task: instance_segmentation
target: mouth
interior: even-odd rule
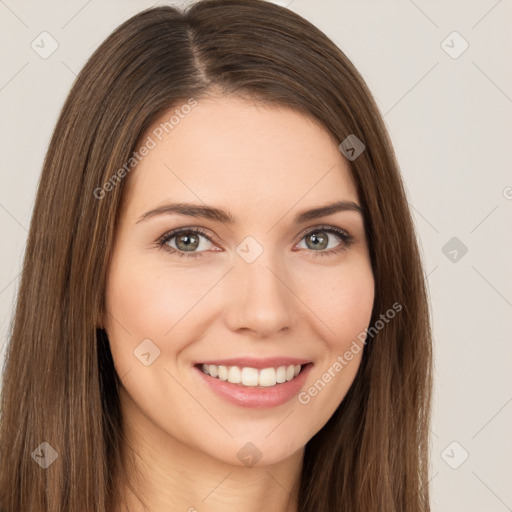
[[[312,366],[312,362],[301,364],[292,364],[259,368],[255,368],[250,366],[230,365],[220,365],[203,363],[199,363],[195,365],[201,372],[215,379],[242,387],[263,388],[268,388],[277,387],[281,385],[294,380],[304,371],[306,367]]]

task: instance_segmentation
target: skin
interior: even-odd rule
[[[295,398],[283,405],[265,409],[246,409],[225,401],[207,387],[192,366],[199,361],[240,356],[295,356],[315,362],[303,390],[310,388],[369,324],[374,296],[374,283],[362,215],[354,211],[343,211],[297,225],[293,222],[296,212],[342,200],[359,202],[348,164],[328,132],[316,122],[290,109],[267,106],[229,95],[204,99],[148,153],[127,178],[106,289],[107,316],[102,323],[108,334],[115,367],[122,382],[120,396],[127,437],[126,453],[135,452],[136,474],[126,462],[138,492],[152,512],[187,511],[260,511],[263,502],[266,510],[295,512],[305,445],[329,420],[352,384],[361,360],[362,350],[305,406]],[[205,204],[229,210],[238,220],[232,226],[213,220],[173,214],[157,215],[137,223],[143,213],[173,201]],[[155,245],[155,241],[174,228],[198,226],[206,230],[210,240],[199,236],[198,257],[180,257]],[[316,233],[328,237],[329,245],[317,248],[305,230],[323,225],[342,228],[354,238],[348,247],[336,234]],[[235,250],[248,235],[254,238],[264,250],[254,262],[248,264]],[[134,354],[134,349],[147,338],[159,348],[161,354],[147,367]],[[248,468],[237,456],[237,452],[250,441],[263,455],[256,465]],[[124,486],[123,495],[131,511],[143,510],[139,501]],[[175,249],[184,247],[182,234],[166,243]],[[170,116],[167,112],[146,134]],[[116,512],[129,510],[120,501]],[[341,252],[315,256],[340,247]]]

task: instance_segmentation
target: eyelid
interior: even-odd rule
[[[218,238],[208,230],[199,226],[183,226],[185,227],[175,228],[170,230],[166,232],[158,238],[155,242],[156,245],[160,247],[164,246],[168,241],[179,235],[183,233],[191,233],[199,235],[204,237],[210,242],[214,244],[219,245]],[[196,253],[199,254],[206,251],[200,251]],[[170,248],[171,250],[175,250],[174,248]],[[194,253],[193,250],[190,254]],[[178,252],[184,252],[183,250]]]
[[[346,230],[342,228],[333,225],[325,224],[321,224],[319,225],[311,226],[303,230],[298,236],[300,241],[305,236],[311,233],[324,230],[327,231],[339,231],[341,237],[341,233],[348,238],[352,238],[352,235]]]

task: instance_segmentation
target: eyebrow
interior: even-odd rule
[[[175,213],[193,217],[204,218],[231,225],[236,224],[237,220],[235,216],[230,212],[222,209],[210,206],[187,203],[171,203],[148,211],[141,215],[137,223],[159,215]],[[303,210],[297,213],[294,220],[295,224],[298,224],[339,212],[348,211],[354,211],[363,215],[362,207],[353,201],[340,201],[333,203],[311,209]]]

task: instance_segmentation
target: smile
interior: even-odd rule
[[[253,387],[270,387],[290,381],[299,375],[304,365],[291,365],[258,369],[250,367],[228,366],[208,364],[203,364],[198,366],[203,373],[222,381],[226,381],[232,384],[238,384],[242,386]]]

